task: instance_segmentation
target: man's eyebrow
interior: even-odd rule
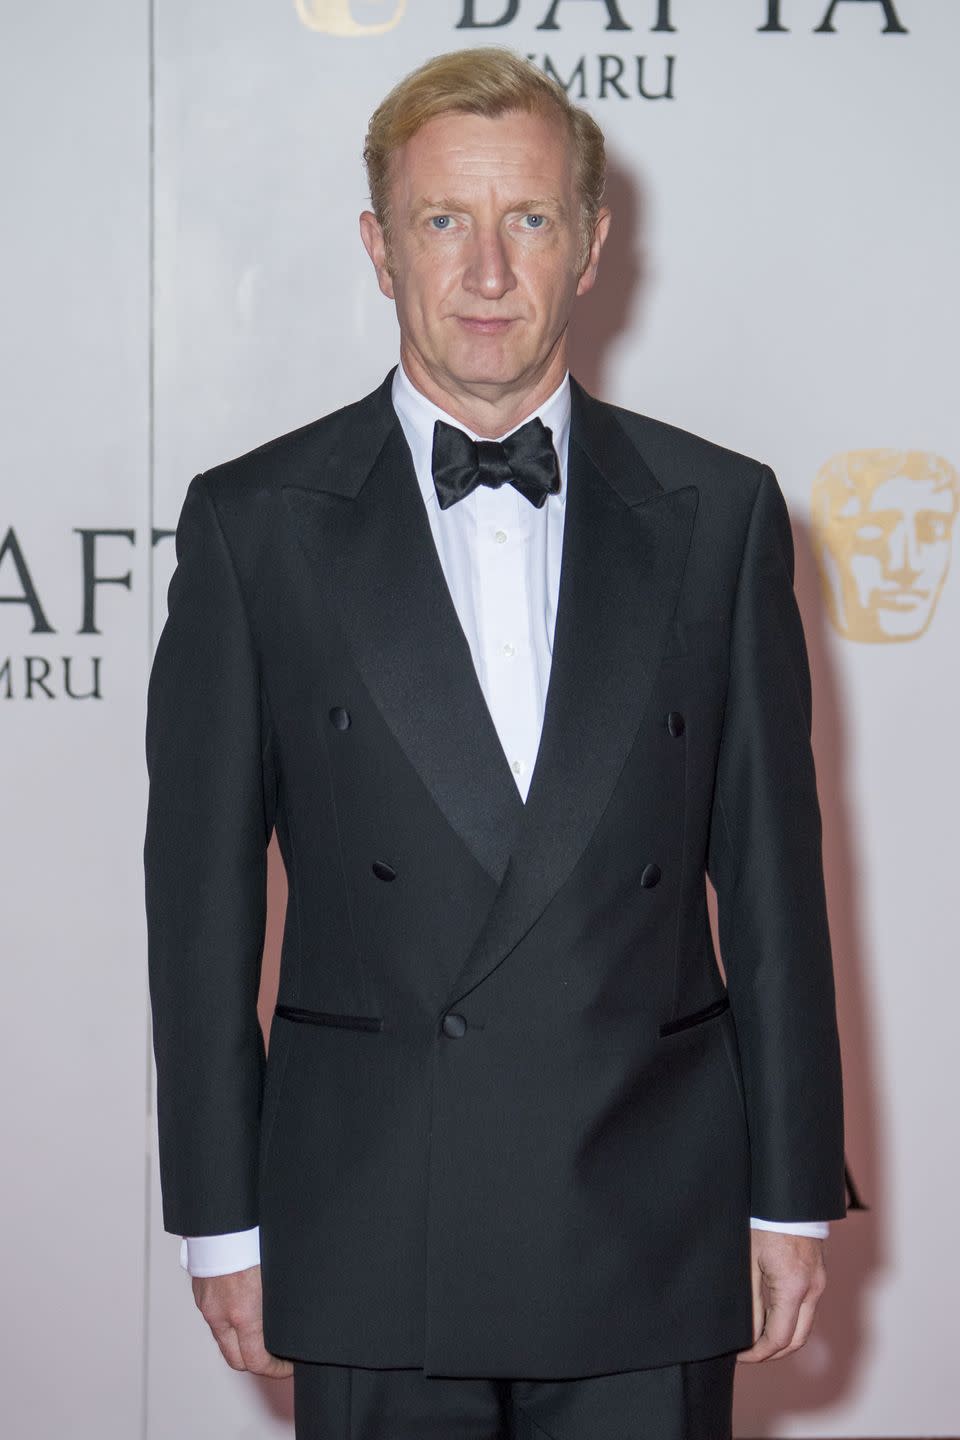
[[[547,212],[565,216],[566,209],[560,200],[554,197],[535,197],[533,198],[521,198],[511,202],[505,208],[508,213],[536,213]],[[440,213],[464,213],[471,207],[464,200],[453,197],[443,197],[436,199],[424,197],[414,204],[411,214],[415,217],[429,211]]]
[[[508,207],[511,212],[535,213],[552,212],[562,215],[566,214],[566,208],[557,197],[534,197],[517,201]]]
[[[426,211],[436,211],[444,213],[455,213],[463,211],[466,207],[463,201],[450,197],[443,197],[435,199],[423,197],[412,206],[412,214],[418,215]]]

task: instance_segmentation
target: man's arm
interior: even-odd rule
[[[756,1343],[743,1358],[762,1359],[798,1348],[806,1338],[825,1279],[822,1240],[789,1231],[797,1226],[819,1225],[845,1214],[841,1075],[831,951],[822,868],[821,823],[811,745],[812,699],[807,651],[793,586],[794,550],[787,506],[772,471],[763,467],[743,548],[731,632],[730,669],[711,821],[708,870],[717,894],[720,943],[741,1061],[751,1156],[751,1211],[763,1219],[752,1231]]]
[[[729,676],[710,827],[708,870],[716,891],[720,945],[741,1060],[751,1157],[751,1214],[775,1221],[831,1220],[845,1215],[841,1076],[831,951],[822,868],[821,823],[810,738],[812,714],[810,677],[802,623],[793,590],[793,543],[786,503],[771,470],[762,469],[743,549],[732,623]]]
[[[258,664],[235,568],[203,476],[196,476],[187,491],[176,534],[177,567],[168,591],[168,616],[157,647],[148,690],[146,753],[150,785],[144,850],[145,888],[164,1225],[174,1233],[203,1235],[245,1230],[258,1223],[257,1167],[264,1046],[256,1011],[266,911],[266,849],[273,821],[263,767],[264,732]]]
[[[258,1223],[259,1122],[265,1052],[256,1010],[266,911],[266,852],[277,804],[269,722],[262,700],[258,659],[233,559],[204,477],[196,476],[187,491],[176,534],[177,567],[168,592],[168,617],[157,647],[148,692],[146,751],[150,783],[144,861],[164,1228],[180,1235],[207,1237],[252,1230]],[[269,1374],[290,1373],[263,1350],[259,1267],[248,1246],[243,1267],[228,1275],[194,1280],[194,1294],[230,1364]]]

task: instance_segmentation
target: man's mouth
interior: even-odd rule
[[[463,316],[457,316],[458,320],[464,327],[477,334],[499,334],[514,322],[512,317],[502,318],[487,318]]]

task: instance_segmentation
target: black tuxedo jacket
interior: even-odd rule
[[[428,1374],[558,1378],[645,1367],[750,1344],[749,1214],[787,1221],[844,1215],[841,1081],[810,727],[811,695],[786,504],[770,469],[669,426],[594,400],[573,381],[568,493],[552,667],[541,744],[524,805],[487,710],[444,578],[390,391],[392,372],[371,396],[192,480],[177,528],[177,564],[149,688],[147,749],[150,783],[145,862],[164,1224],[192,1236],[261,1226],[265,1343],[278,1355],[361,1366],[423,1366]],[[279,990],[266,1064],[256,1008],[265,915],[265,849],[275,826],[290,882]],[[716,964],[705,897],[705,870],[716,884],[726,985]]]

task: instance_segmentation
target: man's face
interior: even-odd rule
[[[452,394],[470,393],[493,401],[533,388],[563,353],[564,338],[574,298],[591,288],[609,216],[602,212],[590,256],[584,261],[572,146],[560,118],[514,112],[493,119],[455,112],[432,119],[392,157],[390,177],[390,251],[371,212],[361,217],[362,236],[376,267],[381,290],[396,302],[404,364],[425,372],[439,389]]]

